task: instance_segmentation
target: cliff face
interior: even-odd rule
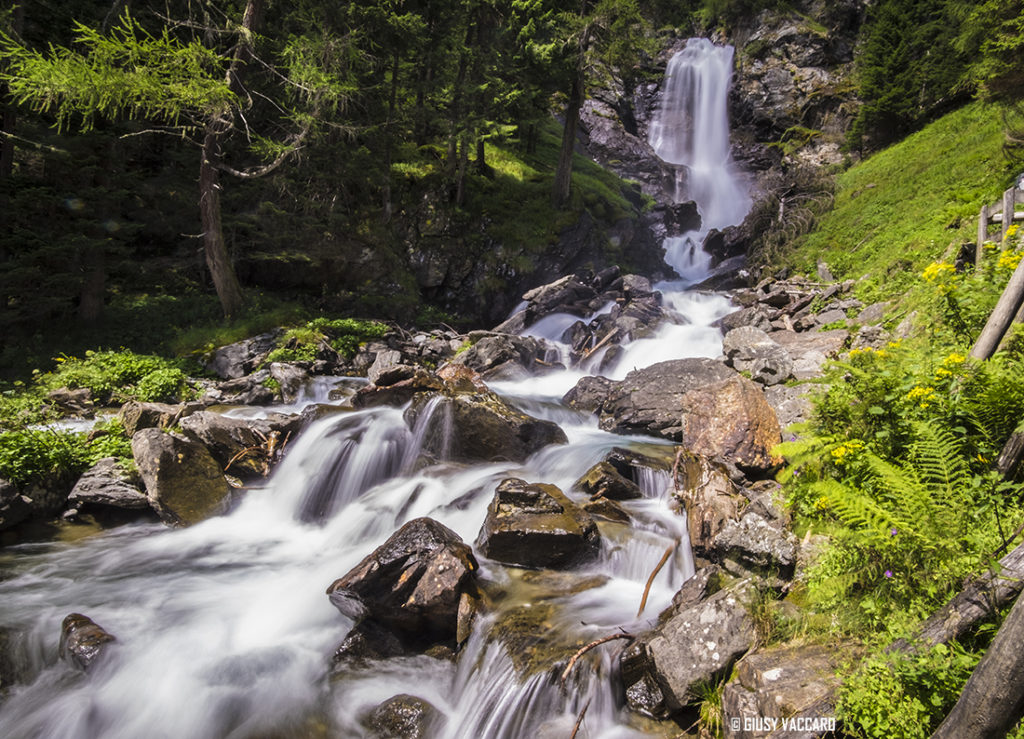
[[[805,0],[784,11],[765,11],[732,28],[712,34],[714,42],[735,46],[734,79],[730,97],[733,157],[752,176],[755,204],[747,225],[728,235],[728,254],[742,253],[750,246],[750,234],[764,225],[752,221],[763,216],[764,205],[793,190],[809,169],[843,162],[841,144],[857,110],[852,58],[868,2],[864,0]],[[675,172],[658,160],[647,141],[647,131],[659,101],[665,68],[672,55],[686,44],[686,36],[678,31],[667,37],[663,52],[646,71],[647,81],[630,90],[606,89],[597,91],[585,106],[582,118],[586,146],[592,157],[622,176],[639,181],[643,191],[661,203],[673,202]]]

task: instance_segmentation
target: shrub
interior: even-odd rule
[[[141,379],[136,386],[134,393],[137,399],[146,402],[171,401],[181,400],[190,395],[190,389],[187,382],[187,376],[178,368],[164,368],[151,372]]]
[[[0,477],[18,485],[42,481],[54,475],[65,473],[78,474],[88,466],[88,456],[83,435],[44,429],[25,429],[0,433]]]

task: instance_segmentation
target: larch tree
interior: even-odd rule
[[[160,20],[154,32],[126,13],[107,33],[78,23],[72,48],[52,46],[45,52],[34,50],[6,35],[0,36],[0,79],[14,103],[54,116],[58,128],[90,129],[98,118],[113,119],[125,118],[146,122],[151,133],[171,133],[189,138],[199,147],[199,211],[206,262],[225,317],[238,316],[245,300],[224,241],[221,219],[221,172],[246,179],[266,175],[297,153],[309,135],[343,107],[351,91],[346,81],[350,38],[330,36],[324,28],[313,29],[306,35],[275,39],[273,64],[256,55],[264,0],[247,0],[239,16],[225,10],[215,26],[209,16],[202,19]],[[253,130],[248,121],[258,100],[275,110],[272,137]],[[229,149],[259,163],[248,166],[232,166],[228,159]]]

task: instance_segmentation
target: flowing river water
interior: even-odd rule
[[[592,651],[576,671],[567,691],[559,690],[554,662],[574,646],[612,633],[647,629],[693,570],[683,515],[671,508],[668,473],[651,471],[638,479],[646,497],[624,503],[633,525],[602,523],[602,550],[597,560],[566,575],[543,576],[480,559],[482,576],[501,597],[477,623],[456,662],[420,657],[396,658],[329,678],[329,657],[351,625],[329,602],[324,590],[408,520],[430,515],[473,543],[496,486],[505,476],[555,484],[572,495],[573,482],[617,446],[670,454],[670,446],[655,439],[614,435],[598,430],[595,420],[561,405],[559,397],[587,372],[585,367],[519,382],[493,383],[491,388],[531,415],[558,422],[570,443],[543,449],[523,463],[414,466],[421,438],[403,422],[401,410],[388,408],[336,414],[315,423],[298,439],[264,488],[251,491],[233,513],[178,531],[155,524],[129,524],[74,542],[31,543],[0,549],[0,625],[10,636],[9,648],[29,667],[26,683],[13,687],[0,706],[0,737],[57,739],[363,736],[360,720],[375,705],[402,692],[428,700],[444,714],[433,735],[445,738],[569,736],[583,706],[587,706],[579,737],[648,736],[652,728],[624,709],[613,678],[618,641]],[[696,199],[705,223],[701,230],[667,242],[666,259],[683,279],[658,285],[668,303],[689,320],[632,343],[606,375],[618,379],[631,369],[671,358],[720,355],[722,339],[711,323],[732,309],[726,297],[684,290],[708,273],[708,259],[699,246],[707,230],[741,222],[749,206],[745,185],[730,161],[725,101],[731,73],[732,49],[694,38],[669,64],[660,114],[651,127],[651,142],[661,158],[680,167],[680,199]],[[60,622],[70,612],[83,612],[118,637],[116,644],[86,675],[56,658]],[[510,649],[493,625],[514,612],[527,625]],[[682,541],[654,582],[644,614],[636,616],[647,578],[667,548]],[[556,341],[573,317],[555,315],[526,331]]]

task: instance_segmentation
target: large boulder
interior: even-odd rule
[[[91,468],[81,475],[68,498],[69,506],[79,510],[84,506],[100,506],[130,510],[150,510],[150,498],[141,490],[141,482],[136,471],[127,469],[116,457],[102,458]]]
[[[724,560],[725,568],[737,574],[743,574],[747,571],[763,572],[788,578],[792,576],[797,559],[797,541],[794,535],[769,522],[766,518],[752,511],[747,511],[740,519],[727,521],[715,536],[712,545],[717,554]]]
[[[553,422],[535,419],[512,407],[495,394],[490,392],[449,395],[421,395],[416,397],[405,415],[406,421],[423,439],[422,451],[437,458],[459,461],[521,461],[547,445],[567,443],[567,438],[559,426]]]
[[[407,647],[421,649],[440,643],[458,643],[469,635],[468,625],[475,613],[478,600],[476,573],[478,566],[471,549],[452,530],[429,518],[418,518],[406,524],[350,571],[330,585],[327,592],[333,605],[356,622],[369,622],[390,632]]]
[[[546,341],[532,337],[490,332],[478,331],[468,334],[472,345],[452,359],[453,363],[463,365],[479,373],[484,380],[518,379],[549,369],[551,364],[558,361],[558,351]]]
[[[691,546],[695,554],[706,558],[710,553],[715,539],[728,522],[737,518],[746,501],[736,488],[725,469],[705,458],[689,454],[682,454],[677,467],[675,496],[683,501],[687,515],[687,525]]]
[[[108,649],[109,645],[116,640],[114,636],[86,616],[76,613],[71,613],[63,620],[59,648],[60,657],[80,670],[86,670]]]
[[[753,646],[756,636],[754,623],[743,602],[750,593],[749,582],[743,581],[734,588],[717,592],[699,603],[672,607],[656,628],[636,639],[621,655],[621,667],[627,703],[631,709],[656,718],[668,718],[700,700],[698,686],[710,684],[728,674],[736,660]]]
[[[132,439],[133,456],[146,490],[150,503],[164,522],[170,525],[188,526],[226,511],[230,501],[230,488],[219,465],[204,446],[180,435],[151,428],[136,432]]]
[[[130,438],[139,430],[147,428],[169,428],[193,413],[203,410],[205,406],[201,403],[170,404],[129,401],[122,406],[118,414],[119,419],[127,434]]]
[[[761,718],[760,724],[742,721],[737,724],[727,721],[723,723],[724,736],[728,739],[760,739],[768,735],[782,739],[808,739],[828,735],[835,731],[835,699],[839,687],[837,649],[821,645],[800,645],[775,648],[746,655],[736,664],[736,678],[726,685],[722,694],[722,708],[724,716]]]
[[[4,479],[0,479],[0,531],[8,529],[30,518],[33,514],[33,501],[27,496],[23,494],[17,486]]]
[[[585,404],[599,387],[608,390],[598,408],[600,428],[617,433],[654,435],[678,441],[681,435],[682,399],[689,392],[736,376],[736,372],[717,361],[704,358],[691,358],[657,363],[646,368],[632,371],[620,382],[587,383],[583,380],[566,395],[565,401],[574,407],[585,408]]]
[[[764,385],[774,385],[784,382],[792,375],[793,362],[786,350],[763,331],[751,326],[744,326],[728,331],[723,340],[723,351],[729,364],[739,372],[749,372],[752,379]]]
[[[253,478],[266,476],[272,466],[278,462],[286,440],[298,433],[304,419],[296,415],[272,414],[265,419],[248,419],[234,418],[208,411],[201,411],[184,418],[179,424],[186,436],[204,445],[224,470],[244,478]]]
[[[792,374],[798,380],[810,379],[822,376],[824,363],[829,359],[836,358],[843,349],[849,338],[849,332],[844,329],[835,329],[827,331],[796,332],[788,331],[776,331],[771,334],[772,340],[779,344],[788,352],[794,363]]]
[[[530,484],[518,478],[508,478],[498,485],[476,544],[483,554],[492,559],[517,566],[556,568],[567,567],[595,556],[600,549],[600,536],[594,519],[570,500],[556,486],[548,484]]]
[[[260,335],[218,348],[201,359],[205,368],[223,379],[235,379],[240,378],[254,371],[257,367],[276,346],[277,340],[281,333],[280,330]]]

